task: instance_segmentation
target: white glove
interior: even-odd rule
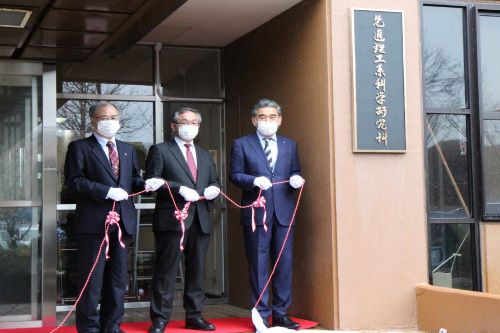
[[[120,201],[129,199],[128,198],[128,193],[124,190],[120,188],[111,187],[108,192],[106,198],[107,199],[111,199],[115,201]]]
[[[203,195],[207,200],[212,200],[216,198],[220,193],[220,189],[218,187],[214,186],[210,186],[206,188],[205,189]]]
[[[160,178],[150,178],[145,181],[145,190],[148,191],[155,191],[159,188],[164,185],[164,180]]]
[[[294,175],[290,177],[289,182],[290,186],[291,186],[296,189],[297,189],[303,186],[305,182],[304,178],[303,178],[299,175]]]
[[[194,202],[199,200],[200,198],[199,194],[193,189],[183,186],[182,185],[179,189],[179,194],[187,201]]]
[[[267,178],[263,176],[262,176],[254,179],[253,185],[263,190],[266,190],[272,187],[272,185],[271,181]]]

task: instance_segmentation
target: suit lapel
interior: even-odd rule
[[[128,171],[129,164],[128,160],[130,159],[129,152],[128,153],[124,143],[120,141],[116,140],[116,142],[119,158],[119,173],[120,179],[123,179],[124,175],[130,174],[129,169]]]
[[[257,155],[261,157],[262,163],[264,163],[270,171],[272,171],[268,162],[261,144],[258,136],[255,132],[250,138],[249,140],[251,145],[254,149],[255,150]]]
[[[169,142],[168,146],[172,153],[172,154],[179,164],[183,169],[194,185],[196,183],[192,176],[191,171],[190,171],[186,160],[180,149],[180,148],[174,139],[173,139]],[[197,157],[198,159],[198,155],[197,153]]]
[[[275,162],[274,169],[275,171],[278,170],[282,163],[283,158],[282,160],[281,155],[282,157],[284,153],[287,148],[287,145],[285,140],[281,137],[277,135],[276,137],[277,141],[278,151],[276,163]]]
[[[91,148],[91,152],[95,155],[104,168],[110,175],[112,177],[116,180],[116,178],[114,174],[110,163],[108,158],[100,145],[94,135],[93,135],[89,137],[89,144]]]

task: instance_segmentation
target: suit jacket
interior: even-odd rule
[[[273,172],[270,167],[257,134],[254,133],[237,139],[233,143],[231,154],[231,165],[230,180],[237,186],[243,189],[241,204],[248,205],[255,201],[258,196],[259,188],[254,186],[253,182],[256,177],[265,176],[272,182],[287,180],[293,175],[298,175],[301,173],[298,153],[297,142],[283,136],[277,135],[278,153]],[[266,200],[267,219],[266,224],[270,222],[275,212],[278,222],[282,225],[289,226],[295,205],[295,189],[291,187],[288,183],[275,185],[262,193]],[[251,209],[244,209],[240,215],[241,225],[251,225]],[[256,224],[262,224],[263,214],[263,208],[256,208],[255,211]]]
[[[120,187],[130,194],[144,189],[144,182],[139,174],[137,164],[137,157],[133,146],[125,142],[116,140],[116,145],[119,157],[119,179],[116,179],[112,170],[110,161],[99,144],[95,136],[91,136],[80,140],[74,141],[69,144],[65,162],[65,185],[76,195],[76,204],[74,232],[86,234],[104,234],[106,216],[112,208],[113,200],[106,198],[110,187]],[[133,236],[136,232],[137,215],[132,198],[118,202],[115,210],[119,212],[124,227],[127,233]]]
[[[172,190],[177,205],[179,209],[183,208],[186,202],[179,193],[180,186],[185,186],[196,190],[201,197],[205,188],[209,186],[214,186],[221,187],[213,158],[207,150],[195,145],[197,164],[197,181],[194,180],[181,150],[173,138],[172,140],[154,145],[150,149],[147,157],[145,177],[147,179],[154,177],[162,178],[168,182]],[[164,186],[157,190],[156,206],[153,223],[153,231],[181,231],[180,223],[175,218],[174,214],[175,208],[167,188]],[[196,211],[204,234],[210,234],[212,227],[212,223],[209,211],[209,205],[207,200],[201,200],[191,204],[188,217],[185,221],[186,229],[191,226]]]

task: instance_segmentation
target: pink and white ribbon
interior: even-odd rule
[[[113,210],[108,213],[108,214],[106,218],[105,225],[105,235],[106,249],[105,251],[107,260],[110,259],[109,252],[109,235],[108,231],[109,229],[112,225],[116,225],[118,229],[118,234],[120,246],[125,249],[125,244],[123,243],[122,236],[122,232],[121,228],[119,224],[120,219],[120,215],[115,211]]]
[[[256,229],[255,214],[255,208],[262,208],[264,209],[263,220],[263,226],[265,231],[267,232],[267,222],[266,224],[267,216],[266,205],[266,201],[265,197],[261,196],[259,196],[252,204],[251,209],[252,207],[252,230],[254,233]]]
[[[180,241],[180,250],[183,251],[184,249],[183,242],[185,234],[185,222],[184,222],[188,217],[188,210],[190,206],[191,202],[187,202],[182,210],[176,209],[174,213],[175,217],[179,222],[181,226],[182,235]]]

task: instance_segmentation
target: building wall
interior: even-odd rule
[[[500,294],[500,225],[496,222],[492,222],[490,223],[481,223],[480,233],[481,233],[482,264],[483,272],[483,291],[496,294]]]
[[[306,184],[304,198],[298,220],[295,246],[294,301],[290,313],[317,320],[324,328],[366,329],[416,328],[416,312],[415,287],[419,282],[426,282],[428,277],[425,195],[420,54],[419,1],[379,1],[375,8],[372,1],[337,0],[333,1],[305,1],[242,38],[224,50],[227,100],[227,141],[252,131],[249,112],[251,105],[261,97],[276,98],[284,107],[284,120],[280,132],[298,140]],[[353,7],[404,11],[405,18],[407,105],[407,152],[403,154],[353,154],[351,120],[352,113],[350,11]],[[229,212],[229,290],[231,303],[247,306],[248,282],[240,228],[237,224],[239,211],[231,208]],[[240,191],[230,186],[230,194],[238,195]]]
[[[335,320],[335,278],[336,274],[335,233],[335,221],[333,203],[334,182],[333,177],[333,126],[330,109],[327,13],[327,1],[304,1],[228,46],[224,51],[226,94],[228,101],[226,108],[226,134],[228,145],[228,162],[230,144],[234,138],[255,131],[251,124],[250,108],[261,97],[268,97],[276,100],[284,107],[283,122],[279,132],[298,141],[303,174],[306,184],[296,224],[294,250],[293,303],[289,313],[318,321],[325,328],[333,328]],[[229,299],[232,304],[249,307],[247,267],[243,244],[242,231],[239,225],[239,210],[231,207],[229,211],[228,239]],[[240,197],[240,191],[231,185],[228,190],[233,197]]]
[[[331,0],[332,89],[333,105],[334,139],[335,199],[337,230],[339,310],[339,328],[344,329],[366,329],[411,328],[417,326],[416,315],[415,287],[418,282],[427,282],[427,250],[425,192],[425,178],[423,141],[420,47],[419,0],[407,1],[383,0],[377,2],[365,0]],[[383,10],[404,10],[404,29],[406,60],[406,82],[407,152],[403,154],[353,154],[352,149],[352,130],[351,121],[352,109],[350,12],[352,8]]]

